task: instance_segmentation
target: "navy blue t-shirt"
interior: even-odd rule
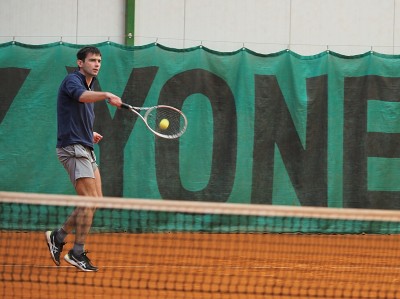
[[[78,70],[66,76],[60,86],[58,94],[57,111],[58,130],[57,137],[57,147],[65,147],[74,144],[80,144],[89,147],[93,149],[93,138],[94,110],[94,103],[83,103],[78,101],[83,92],[90,90],[94,80],[91,81],[91,86],[87,86],[85,77]]]

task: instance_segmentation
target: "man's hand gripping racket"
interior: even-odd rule
[[[149,130],[157,136],[168,139],[172,139],[179,138],[186,131],[187,125],[187,119],[183,112],[176,108],[170,106],[164,105],[159,105],[151,107],[135,107],[125,103],[122,103],[121,108],[127,109],[131,111],[140,117],[144,122]],[[144,112],[144,115],[142,116],[141,112]]]

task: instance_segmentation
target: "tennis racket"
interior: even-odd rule
[[[121,108],[127,109],[131,111],[140,117],[144,122],[149,130],[157,136],[168,139],[175,139],[180,137],[186,131],[187,125],[187,119],[183,112],[178,109],[177,108],[165,105],[160,105],[149,107],[135,107],[125,103],[122,103]]]

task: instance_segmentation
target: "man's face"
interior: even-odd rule
[[[77,62],[80,69],[80,72],[86,76],[93,77],[97,76],[101,66],[101,56],[97,54],[89,53],[88,53],[84,61],[80,60]]]

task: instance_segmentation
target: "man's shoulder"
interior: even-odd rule
[[[68,74],[67,75],[64,80],[78,80],[80,81],[82,76],[83,76],[80,72],[76,70],[77,71],[74,71]]]
[[[79,99],[80,95],[86,90],[83,80],[80,75],[81,75],[79,71],[75,71],[73,72],[68,74],[64,79],[60,85],[58,93],[58,97],[61,99],[62,98],[70,98]]]
[[[72,86],[83,86],[83,82],[80,74],[79,71],[76,71],[69,73],[64,79],[61,84],[61,87]]]

